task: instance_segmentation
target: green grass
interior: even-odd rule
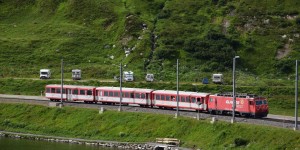
[[[65,77],[70,79],[72,69],[82,69],[83,79],[92,79],[86,82],[64,82],[68,84],[103,86],[118,86],[118,83],[107,83],[98,81],[110,79],[119,74],[119,68],[113,65],[122,62],[124,66],[123,70],[130,70],[134,72],[136,81],[144,81],[145,73],[154,73],[156,83],[123,83],[127,87],[133,87],[176,90],[176,58],[180,61],[179,70],[180,90],[196,91],[213,93],[232,91],[232,58],[236,55],[242,56],[236,62],[237,78],[237,91],[258,94],[269,98],[270,113],[294,116],[294,84],[295,60],[300,58],[299,48],[300,44],[299,11],[300,3],[296,0],[279,1],[275,0],[242,0],[238,1],[212,0],[124,0],[120,1],[102,0],[89,0],[85,1],[63,0],[1,0],[0,5],[0,93],[12,94],[39,95],[46,84],[60,83],[59,80],[40,81],[12,78],[39,78],[39,69],[46,68],[52,69],[52,76],[55,80],[60,78],[60,59],[64,58]],[[198,85],[204,77],[210,79],[213,73],[224,73],[225,85]],[[289,42],[291,51],[288,56],[276,60],[277,50],[282,48]],[[125,49],[133,49],[128,57],[125,57]],[[155,37],[155,50],[151,49],[153,43],[151,36]],[[229,27],[225,28],[224,23],[229,22]],[[142,24],[146,24],[147,29],[143,30]],[[243,139],[235,140],[244,143]],[[220,133],[221,138],[226,133]],[[282,150],[285,147],[277,147]],[[294,18],[288,20],[289,16]],[[281,38],[285,34],[286,38]]]
[[[269,78],[270,74],[276,79],[293,74],[294,70],[293,59],[299,59],[299,39],[294,35],[300,32],[297,19],[286,19],[287,15],[294,16],[299,14],[299,2],[292,0],[281,2],[274,0],[256,1],[213,1],[205,0],[201,1],[187,0],[183,2],[179,0],[168,1],[164,0],[131,0],[115,1],[103,0],[75,1],[67,0],[45,1],[39,0],[35,1],[27,0],[20,2],[16,0],[3,0],[0,4],[0,33],[0,77],[35,77],[41,67],[52,69],[54,77],[59,77],[60,60],[63,56],[65,63],[65,68],[67,72],[75,68],[82,69],[85,77],[91,79],[109,79],[118,74],[118,68],[111,64],[118,64],[122,61],[125,66],[123,70],[131,70],[135,72],[136,79],[143,80],[146,73],[154,73],[158,80],[175,82],[175,71],[176,58],[180,59],[182,81],[189,82],[200,79],[208,74],[219,72],[226,74],[230,74],[232,66],[232,59],[234,55],[242,56],[238,61],[237,69],[247,74],[252,74],[256,76]],[[295,40],[290,44],[291,52],[285,59],[275,59],[276,51],[284,46],[288,39]],[[155,49],[152,55],[151,49],[152,43],[151,38],[152,34],[156,36],[155,43]],[[129,56],[125,57],[124,49],[134,49]],[[230,22],[226,34],[223,24],[226,20]],[[146,24],[147,29],[143,31],[142,24]],[[262,23],[269,18],[269,24]],[[287,35],[287,39],[282,39],[282,35]]]
[[[91,139],[112,140],[134,142],[152,142],[159,137],[168,137],[180,139],[184,147],[207,149],[220,149],[229,148],[238,149],[242,148],[253,149],[290,149],[299,148],[300,133],[291,130],[264,126],[241,124],[243,123],[235,124],[226,123],[220,121],[213,125],[205,120],[198,121],[193,119],[183,118],[174,119],[173,116],[159,115],[139,113],[134,113],[109,111],[105,111],[104,114],[98,114],[97,110],[74,108],[64,107],[63,109],[21,104],[0,104],[0,130],[59,136]]]

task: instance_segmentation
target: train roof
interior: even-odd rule
[[[84,88],[86,89],[97,88],[93,86],[89,86],[75,85],[63,85],[64,88],[82,88],[80,89]],[[61,87],[61,84],[49,84],[51,85],[46,85],[46,87]]]
[[[206,96],[210,94],[211,93],[201,93],[197,92],[185,91],[179,91],[179,94],[182,95],[187,95],[191,96],[189,95],[194,96]],[[171,90],[157,90],[152,93],[163,94],[177,94],[177,91]]]
[[[155,91],[153,89],[149,89],[137,88],[130,88],[122,87],[122,91],[137,91],[144,92],[148,92]],[[97,87],[96,90],[115,90],[119,91],[120,89],[120,87]]]
[[[235,96],[241,98],[264,98],[262,96],[254,95],[256,94],[244,93],[236,93]],[[228,92],[224,93],[220,93],[214,94],[217,96],[232,97],[233,97],[233,93],[231,92]]]

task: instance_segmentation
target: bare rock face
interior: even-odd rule
[[[279,59],[281,59],[285,57],[291,52],[290,43],[286,43],[282,49],[278,49],[277,52],[276,58]]]

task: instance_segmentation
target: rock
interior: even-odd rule
[[[214,117],[212,117],[212,121],[209,122],[212,124],[213,124],[218,120]]]
[[[109,49],[110,47],[110,45],[105,45],[104,47],[105,49]]]
[[[262,22],[265,24],[269,24],[270,19],[266,19]]]

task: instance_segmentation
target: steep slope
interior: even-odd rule
[[[5,77],[37,77],[40,68],[49,68],[53,70],[54,79],[59,77],[60,59],[64,58],[68,78],[72,69],[78,68],[83,70],[84,78],[105,78],[109,79],[118,74],[118,67],[114,66],[122,62],[125,70],[130,70],[134,71],[138,80],[142,80],[145,73],[150,72],[155,74],[158,80],[175,80],[176,59],[180,59],[180,71],[182,80],[190,81],[199,80],[214,72],[230,73],[232,65],[232,58],[236,55],[240,55],[238,70],[248,73],[262,76],[267,75],[275,76],[289,74],[293,72],[294,59],[300,58],[298,50],[299,46],[300,23],[299,10],[300,3],[296,0],[288,0],[283,2],[275,0],[260,1],[256,0],[251,1],[243,0],[238,1],[210,0],[199,1],[195,0],[124,0],[120,1],[100,0],[90,0],[84,1],[71,0],[0,0],[0,7],[0,62],[0,76]]]

